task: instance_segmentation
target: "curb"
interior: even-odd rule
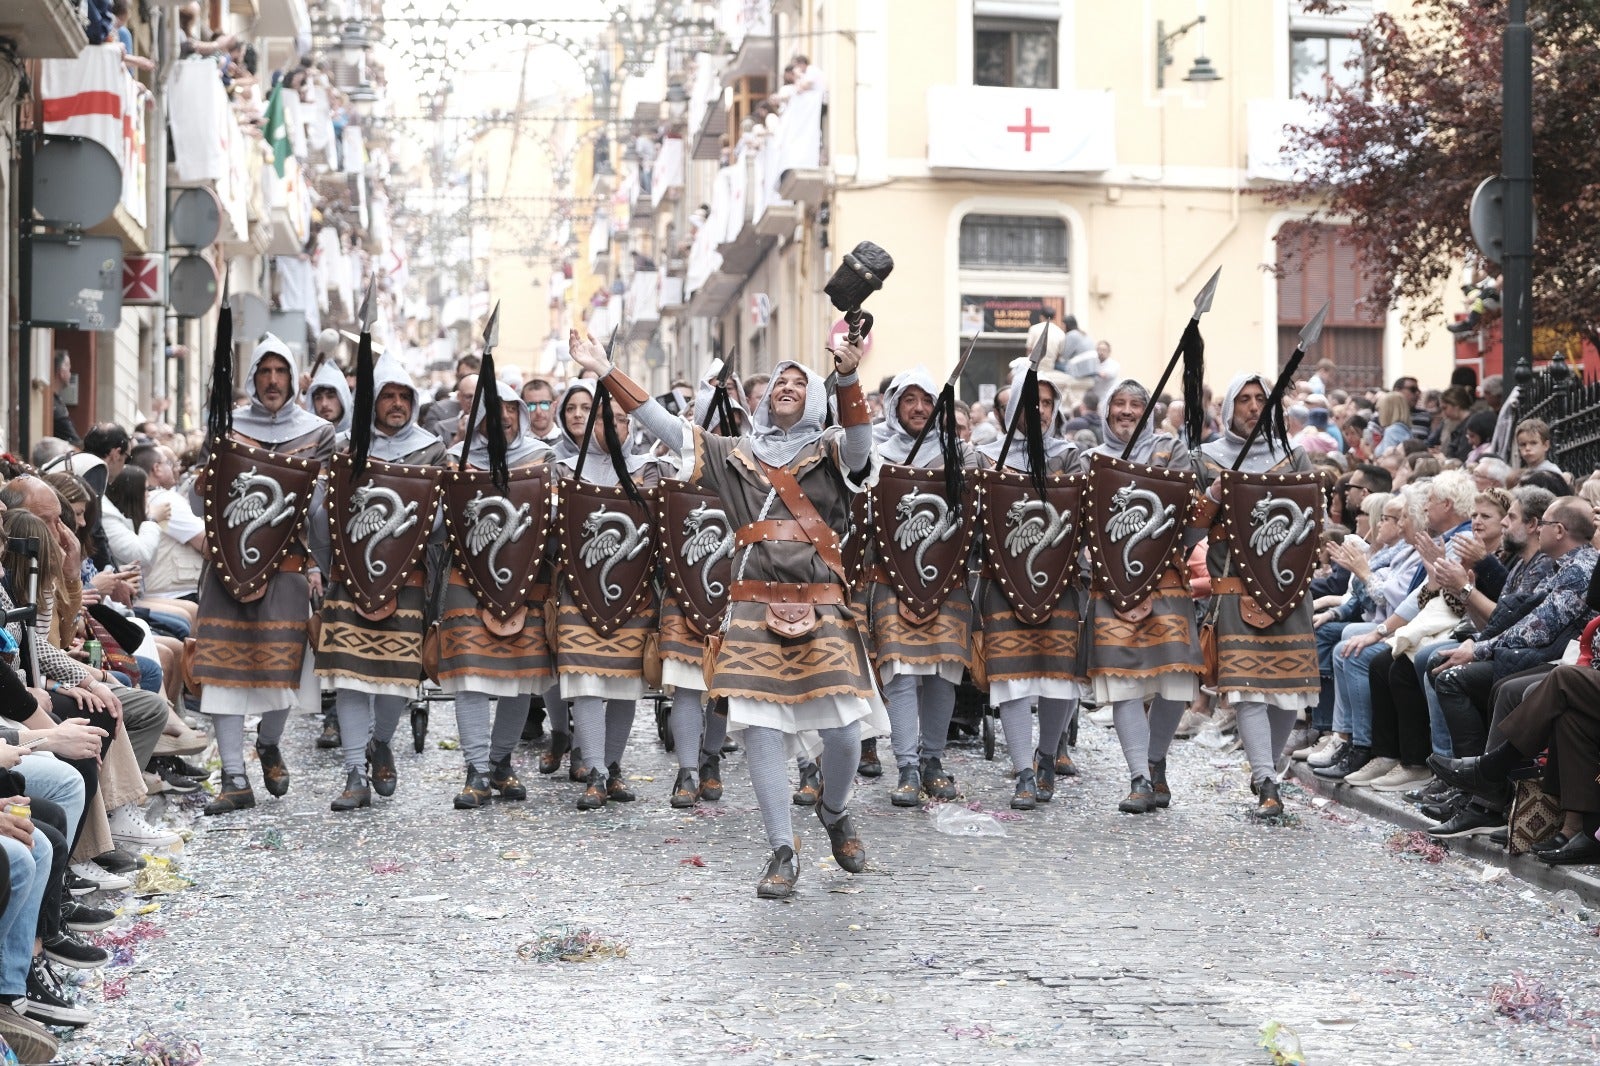
[[[1600,907],[1600,866],[1550,866],[1528,854],[1512,857],[1505,849],[1490,843],[1485,836],[1440,841],[1451,853],[1471,858],[1490,866],[1502,867],[1519,879],[1549,891],[1571,890],[1589,905]],[[1304,762],[1293,762],[1285,776],[1304,789],[1336,803],[1408,830],[1424,830],[1436,824],[1396,793],[1378,793],[1366,788],[1355,788],[1317,777]]]

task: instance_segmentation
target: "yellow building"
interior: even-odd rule
[[[1308,18],[1292,0],[1143,0],[1109,5],[1060,0],[785,0],[722,0],[713,13],[726,48],[690,56],[664,50],[666,130],[681,129],[688,160],[677,205],[634,228],[639,246],[665,253],[660,339],[668,358],[657,379],[699,371],[714,351],[737,352],[744,373],[766,370],[776,358],[797,357],[817,364],[836,317],[821,289],[844,252],[863,239],[880,244],[896,258],[894,276],[867,306],[877,318],[869,381],[922,362],[940,374],[981,330],[965,394],[970,398],[1024,348],[1025,329],[1048,307],[1076,317],[1090,337],[1110,342],[1125,371],[1154,382],[1191,311],[1193,294],[1219,266],[1223,282],[1204,325],[1213,385],[1242,369],[1274,371],[1305,320],[1328,298],[1334,306],[1317,356],[1336,359],[1342,385],[1371,385],[1408,373],[1442,385],[1451,364],[1449,334],[1438,328],[1420,348],[1407,345],[1397,308],[1364,306],[1360,259],[1334,229],[1314,233],[1259,195],[1294,167],[1282,153],[1282,126],[1306,112],[1297,93],[1326,91],[1326,78],[1347,79],[1352,30],[1371,15],[1371,4],[1353,3],[1340,18]],[[808,78],[825,93],[819,118],[796,106],[785,69],[798,53],[811,59]],[[819,150],[811,161],[790,122],[818,122]],[[786,98],[776,118],[763,118],[761,102],[780,90]],[[697,231],[688,227],[693,209],[704,202],[712,215]],[[683,278],[683,304],[668,303],[674,271]],[[669,253],[693,236],[687,257]]]

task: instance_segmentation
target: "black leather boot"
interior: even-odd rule
[[[397,773],[393,753],[390,745],[374,740],[370,741],[367,750],[367,756],[371,787],[378,796],[387,797],[393,796],[397,782]]]
[[[343,791],[330,803],[331,810],[337,812],[345,812],[372,806],[372,790],[366,776],[361,770],[353,769],[348,771]]]
[[[488,772],[479,768],[468,766],[465,783],[461,792],[455,797],[453,804],[456,809],[475,809],[488,806],[492,796],[490,781]]]
[[[273,797],[281,797],[288,794],[291,776],[278,745],[264,745],[257,743],[256,750],[263,774],[266,789]]]

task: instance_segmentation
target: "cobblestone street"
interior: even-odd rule
[[[1395,829],[1289,788],[1286,825],[1252,825],[1241,758],[1182,743],[1172,753],[1173,809],[1137,819],[1115,812],[1125,782],[1112,733],[1085,722],[1078,752],[1085,776],[1064,781],[1053,805],[1004,825],[1005,837],[956,837],[937,832],[928,813],[891,809],[884,780],[860,787],[854,807],[871,859],[863,876],[837,871],[813,814],[796,809],[804,844],[799,892],[791,904],[760,903],[752,888],[766,853],[740,753],[726,759],[723,803],[675,813],[665,802],[675,768],[642,709],[628,763],[641,800],[585,816],[571,808],[578,786],[536,774],[531,753],[519,753],[531,799],[472,813],[450,809],[462,767],[448,705],[440,705],[423,755],[413,755],[402,723],[398,796],[352,816],[327,811],[340,780],[335,753],[314,750],[315,720],[297,716],[285,741],[295,784],[283,802],[265,797],[257,810],[198,823],[181,865],[196,886],[167,897],[151,920],[168,934],[139,942],[131,968],[106,971],[127,986],[62,1053],[73,1060],[117,1051],[145,1028],[197,1038],[210,1064],[536,1062],[555,1054],[583,1061],[1173,1062],[1271,1063],[1258,1031],[1274,1019],[1295,1029],[1309,1063],[1595,1061],[1596,916],[1561,911],[1559,898],[1454,855],[1436,866],[1388,848]],[[969,800],[1003,811],[1010,792],[1002,767],[968,745],[947,759]],[[626,956],[578,963],[525,960],[538,937],[567,928],[626,945]],[[1563,999],[1554,1025],[1513,1021],[1496,1010],[1493,990],[1518,976]]]

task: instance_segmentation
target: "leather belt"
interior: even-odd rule
[[[1235,577],[1224,577],[1222,578],[1214,578],[1211,583],[1211,590],[1213,595],[1241,595],[1246,592],[1242,579]]]
[[[731,601],[769,603],[805,603],[841,606],[846,604],[845,589],[840,585],[820,583],[788,583],[742,580],[733,582],[730,594]]]
[[[807,535],[804,527],[800,522],[789,519],[768,519],[751,523],[741,527],[735,532],[735,548],[742,549],[758,542],[782,541],[810,543],[811,539]]]
[[[865,567],[862,572],[862,582],[880,584],[886,586],[893,587],[893,583],[885,567],[880,563],[874,563]]]
[[[299,573],[305,570],[306,556],[290,554],[284,557],[277,569],[277,573]]]

